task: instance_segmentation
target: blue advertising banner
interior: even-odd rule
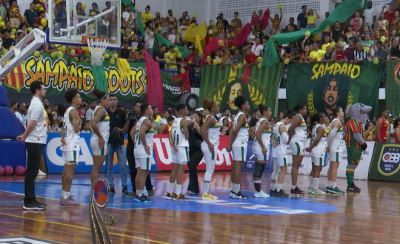
[[[62,173],[64,168],[64,161],[62,158],[62,152],[60,148],[61,144],[61,133],[48,133],[47,142],[44,152],[48,169],[48,173]],[[75,170],[76,173],[90,173],[92,169],[93,163],[92,152],[90,147],[90,143],[91,133],[81,133],[81,139],[80,143],[81,149],[79,153],[79,161],[77,166]],[[120,168],[118,164],[114,155],[113,169],[115,173],[120,173]],[[151,172],[157,172],[157,163],[156,158],[154,158],[156,163],[151,168]],[[106,169],[105,162],[100,172],[104,173]],[[128,162],[126,162],[127,168],[128,173],[129,171]]]
[[[247,154],[246,161],[243,165],[243,171],[254,171],[255,165],[255,156],[253,153],[253,141],[248,141],[247,150]],[[269,173],[273,172],[272,171],[272,152],[272,145],[271,143],[269,151],[268,162],[265,168],[264,172]]]

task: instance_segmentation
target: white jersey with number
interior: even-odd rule
[[[233,146],[247,146],[249,135],[249,127],[248,122],[246,117],[246,121],[245,124],[241,127],[235,140],[233,143]],[[243,112],[239,112],[235,118],[234,121],[233,125],[233,129],[235,129],[237,125],[239,119],[241,115],[245,116],[245,114]]]
[[[100,121],[97,126],[98,126],[100,134],[104,138],[106,145],[108,142],[110,131],[110,118],[106,110],[104,108],[104,110],[106,114]],[[98,137],[96,133],[93,133],[92,138],[94,139],[98,139]],[[94,114],[96,114],[97,109],[101,107],[102,106],[97,106],[94,111]]]
[[[271,127],[269,127],[269,128],[261,133],[261,137],[263,144],[267,149],[268,150],[270,149],[271,131]],[[253,151],[254,153],[259,152],[263,151],[262,150],[261,146],[258,140],[257,141],[257,137],[255,137],[254,140],[254,144]],[[257,123],[255,132],[257,133],[258,130],[262,122],[265,121],[269,124],[268,120],[264,118],[261,118]]]
[[[139,133],[142,125],[145,120],[149,120],[150,121],[148,117],[142,116],[137,123],[136,126],[135,138],[134,151],[135,158],[148,158],[153,157],[153,142],[154,130],[152,126],[151,125],[150,129],[145,132],[145,137],[146,143],[150,148],[150,155],[147,154],[143,145],[143,144],[140,139]]]
[[[66,143],[66,145],[65,146],[61,146],[61,150],[64,151],[80,151],[80,133],[78,130],[77,134],[74,130],[74,127],[71,120],[70,116],[70,112],[75,109],[75,108],[71,106],[71,107],[68,108],[64,114],[63,123],[63,137]]]
[[[188,141],[185,137],[185,135],[181,126],[181,122],[183,118],[176,118],[173,123],[171,129],[172,136],[174,145],[176,147],[189,147],[189,145]]]
[[[214,147],[218,147],[219,146],[220,138],[220,130],[221,126],[219,122],[215,119],[215,117],[211,115],[207,115],[205,119],[206,120],[207,120],[209,116],[213,118],[214,122],[214,124],[210,126],[207,130],[207,136],[209,140],[214,146]],[[208,146],[206,142],[204,141],[201,143]]]
[[[299,125],[294,129],[293,134],[291,140],[292,141],[302,143],[304,144],[306,142],[307,136],[307,127],[306,122],[301,114],[297,114],[296,116],[301,116],[302,121],[300,125]]]
[[[332,126],[335,121],[339,121],[340,125],[340,126],[337,131],[334,138],[330,148],[330,152],[342,152],[344,145],[345,147],[345,142],[343,139],[343,134],[344,128],[339,119],[335,118],[336,119],[333,119],[329,127],[331,131],[333,128]]]
[[[280,126],[285,126],[283,122],[277,122],[273,128],[272,131],[272,136],[274,141],[277,142],[278,145],[277,146],[272,148],[272,157],[277,158],[285,158],[286,156],[287,150],[287,146],[286,144],[282,142],[282,136],[280,130]]]
[[[319,127],[320,127],[324,128],[324,133],[321,138],[317,145],[313,148],[311,152],[311,156],[316,157],[324,157],[326,151],[327,143],[327,132],[324,127],[323,125],[319,124],[318,124],[313,128],[312,133],[312,137],[311,142],[312,144],[315,140],[317,136],[317,131]]]

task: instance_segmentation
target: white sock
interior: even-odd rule
[[[332,181],[328,181],[328,187],[332,187]]]
[[[331,182],[331,187],[334,189],[337,187],[336,182]]]
[[[309,188],[313,188],[314,178],[310,176],[309,177],[309,184],[310,184]]]
[[[209,192],[209,190],[210,182],[204,182],[203,185],[203,193]]]
[[[238,193],[240,190],[240,184],[236,184],[235,189],[235,191],[233,192]]]
[[[173,191],[175,183],[169,183],[168,189],[167,192],[169,193],[173,193]]]
[[[140,198],[143,194],[143,190],[137,190],[136,193]]]
[[[70,192],[68,192],[64,191],[63,196],[64,199],[66,199],[70,196]]]
[[[237,184],[233,183],[231,184],[232,190],[232,192],[235,192],[235,185]]]
[[[275,190],[275,187],[276,183],[272,183],[271,181],[271,190]]]
[[[292,185],[291,189],[294,190],[297,186],[296,185]]]
[[[277,192],[279,192],[282,188],[282,184],[277,183],[276,186]]]
[[[64,197],[64,195],[65,191],[63,189],[62,191],[62,197]]]
[[[314,178],[314,186],[313,184],[314,188],[314,189],[318,189],[319,179],[320,178]]]
[[[182,194],[181,193],[181,189],[182,185],[178,185],[177,183],[176,188],[176,192],[174,192],[178,195]]]

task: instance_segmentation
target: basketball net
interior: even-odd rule
[[[91,65],[100,66],[102,66],[102,61],[103,63],[104,59],[103,55],[108,45],[109,41],[107,40],[95,39],[91,38],[89,39],[88,39],[87,43],[91,53]]]

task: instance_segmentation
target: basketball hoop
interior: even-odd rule
[[[91,64],[94,65],[98,66],[102,66],[102,61],[103,63],[104,59],[103,55],[108,45],[109,41],[107,40],[96,39],[90,38],[92,39],[88,39],[87,43],[89,48],[91,52]]]

